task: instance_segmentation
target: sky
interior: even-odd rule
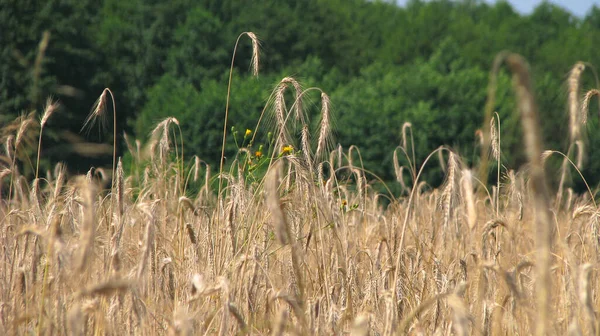
[[[600,7],[600,0],[551,0],[550,2],[554,3],[570,11],[575,15],[580,17],[584,17],[587,12],[594,4]],[[538,4],[542,2],[542,0],[508,0],[516,10],[524,14],[529,14]],[[408,0],[397,0],[397,3],[401,5],[405,4]],[[487,2],[492,3],[496,1],[490,0],[484,0]]]

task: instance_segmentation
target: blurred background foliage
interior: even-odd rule
[[[85,172],[91,166],[111,166],[111,150],[85,158],[72,144],[91,142],[112,144],[112,128],[104,132],[80,133],[82,123],[105,86],[115,93],[118,121],[119,153],[125,154],[124,132],[144,142],[157,123],[171,115],[180,121],[187,158],[195,155],[217,168],[220,154],[229,68],[234,44],[239,33],[252,30],[262,41],[260,76],[253,78],[250,72],[251,43],[242,37],[236,58],[231,98],[230,125],[242,130],[253,129],[276,84],[285,76],[295,77],[305,88],[318,86],[331,96],[336,137],[335,144],[359,146],[365,167],[387,181],[394,181],[392,154],[400,142],[403,122],[412,122],[415,149],[419,162],[440,144],[454,147],[469,164],[475,164],[479,153],[476,131],[482,127],[490,67],[497,53],[506,49],[522,54],[531,64],[547,148],[566,152],[568,143],[567,88],[565,83],[570,69],[578,60],[600,67],[600,55],[595,49],[600,43],[600,7],[593,7],[585,17],[576,17],[561,8],[543,1],[531,15],[520,15],[505,1],[489,4],[473,0],[410,1],[405,8],[383,1],[349,0],[276,0],[254,1],[214,0],[176,0],[167,2],[150,0],[43,0],[0,0],[0,127],[33,110],[40,114],[47,96],[59,99],[63,108],[49,120],[44,136],[42,156],[46,170],[59,161],[65,161],[72,172]],[[496,108],[501,118],[503,165],[517,169],[524,161],[509,74],[502,72],[499,78]],[[588,156],[583,173],[595,185],[600,178],[600,154],[595,150],[600,143],[595,112],[591,112],[587,132]],[[310,95],[306,108],[316,126],[320,104],[318,95]],[[581,94],[597,85],[591,71],[583,73]],[[233,137],[228,138],[227,157],[235,156],[236,147]],[[258,133],[257,144],[267,142],[267,128]],[[49,34],[44,47],[44,31]],[[598,110],[595,101],[590,110]]]

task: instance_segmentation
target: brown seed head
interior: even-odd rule
[[[600,90],[596,89],[590,89],[585,95],[582,103],[581,112],[581,120],[583,124],[587,124],[588,115],[588,111],[590,100],[595,96],[599,98],[600,98]]]
[[[40,125],[43,128],[46,123],[52,114],[58,109],[59,105],[58,101],[54,101],[53,102],[52,97],[48,97],[44,111],[44,113],[41,120]]]
[[[100,96],[96,101],[93,106],[83,125],[81,130],[87,129],[89,131],[97,121],[99,123],[101,131],[107,129],[107,123],[108,117],[106,112],[107,100],[107,96],[110,91],[108,88],[105,88]]]
[[[573,67],[570,72],[568,80],[568,92],[569,110],[570,122],[571,142],[573,142],[579,137],[581,120],[579,120],[580,113],[579,106],[579,91],[580,81],[581,75],[585,69],[585,65],[581,62],[577,62]]]
[[[254,76],[258,76],[259,70],[259,58],[260,46],[260,42],[256,35],[252,32],[246,32],[246,35],[251,39],[252,43],[252,47],[253,49],[251,61],[252,65],[252,72]]]
[[[330,107],[331,103],[329,97],[326,93],[322,92],[321,95],[321,105],[322,103],[321,112],[321,121],[318,141],[317,145],[316,158],[322,157],[325,152],[327,146],[331,140],[331,128],[330,111]]]

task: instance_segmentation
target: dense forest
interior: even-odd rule
[[[93,166],[111,166],[113,128],[80,130],[94,102],[107,86],[114,94],[117,119],[118,154],[128,156],[124,133],[133,148],[135,138],[144,144],[155,126],[170,115],[179,121],[187,159],[194,155],[215,168],[219,165],[229,73],[234,46],[241,32],[254,32],[261,41],[259,76],[251,73],[252,43],[244,35],[240,38],[234,65],[229,112],[229,132],[226,156],[234,156],[246,129],[254,129],[264,107],[272,105],[271,92],[284,77],[293,77],[305,88],[318,87],[330,97],[335,137],[330,146],[357,146],[365,168],[386,181],[394,180],[393,152],[402,140],[402,125],[410,121],[418,163],[440,145],[449,144],[464,158],[476,161],[480,151],[477,129],[482,129],[490,71],[495,56],[504,49],[519,53],[530,62],[541,116],[545,147],[565,152],[569,151],[568,77],[576,62],[584,62],[586,68],[581,77],[577,97],[598,86],[594,67],[600,67],[600,8],[594,6],[585,17],[576,17],[555,5],[543,1],[530,15],[521,15],[505,1],[490,4],[474,0],[452,1],[410,1],[405,8],[386,1],[347,0],[265,1],[207,0],[175,0],[167,2],[148,0],[44,0],[0,0],[0,142],[5,143],[20,119],[43,110],[48,96],[60,101],[60,109],[48,120],[43,134],[42,169],[51,169],[57,161],[65,161],[72,172],[84,172]],[[516,169],[525,161],[508,73],[499,72],[494,110],[499,113],[503,166]],[[582,172],[594,186],[600,179],[600,137],[597,133],[596,101],[591,102],[589,120],[582,136],[587,153]],[[22,172],[31,176],[40,128],[32,126],[23,138],[19,159]],[[321,105],[320,95],[315,89],[303,96],[303,107],[313,129],[317,130]],[[257,131],[255,148],[269,141],[269,120]],[[286,96],[287,109],[294,104],[294,94]]]

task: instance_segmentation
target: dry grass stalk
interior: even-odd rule
[[[289,132],[286,125],[287,117],[287,110],[285,101],[284,96],[285,90],[287,86],[286,82],[287,78],[286,76],[280,83],[276,89],[275,98],[275,114],[277,126],[277,137],[278,151],[281,152],[283,147],[291,143]]]
[[[443,173],[447,173],[447,168],[444,156],[444,152],[442,151],[438,151],[437,153],[438,159],[439,165],[440,163],[440,168]]]
[[[407,137],[407,133],[409,129],[410,129],[412,133],[412,124],[409,122],[405,122],[402,127],[402,146],[405,150],[409,149],[407,148],[408,142]]]
[[[403,178],[403,167],[399,165],[398,154],[398,148],[396,148],[393,153],[393,158],[394,172],[396,177],[396,181],[401,183],[404,187]]]
[[[229,75],[224,121],[222,146],[219,169],[219,176],[222,176],[225,156],[225,148],[227,135],[228,125],[229,108],[231,91],[231,87],[234,63],[238,44],[242,36],[246,35],[251,39],[253,48],[251,61],[253,74],[257,76],[259,71],[260,57],[259,58],[260,43],[255,33],[251,32],[244,32],[239,35],[236,41],[233,52]],[[222,183],[222,178],[219,182],[218,194],[221,195]]]
[[[477,221],[477,213],[475,205],[475,196],[473,192],[472,179],[473,179],[471,170],[465,169],[462,173],[461,181],[462,189],[467,209],[467,222],[470,229],[473,229]]]
[[[135,162],[138,163],[140,162],[141,158],[140,144],[141,144],[139,140],[135,139],[135,144],[136,146],[134,147],[131,142],[129,136],[125,131],[123,134],[123,139],[125,143],[130,154],[132,155]]]
[[[221,324],[220,328],[219,335],[222,336],[226,335],[228,331],[228,325],[229,309],[230,297],[229,284],[227,280],[223,278],[219,278],[219,288],[221,291],[221,298],[223,307],[222,308],[222,315]]]
[[[120,268],[119,248],[124,228],[124,223],[123,219],[125,211],[124,208],[124,174],[121,161],[119,158],[116,173],[116,202],[117,206],[116,219],[111,225],[111,262],[112,268],[117,272]]]
[[[592,89],[588,91],[587,91],[584,97],[582,102],[581,113],[581,120],[583,124],[586,124],[588,120],[589,106],[590,102],[593,97],[597,97],[600,98],[600,90],[596,89]]]
[[[117,218],[117,223],[120,222],[124,214],[124,187],[125,189],[124,180],[124,173],[121,160],[119,158],[116,171],[116,188]]]
[[[283,92],[287,86],[287,84],[291,84],[294,88],[295,92],[294,111],[295,118],[296,122],[300,122],[305,123],[305,118],[303,108],[302,100],[303,96],[303,92],[302,87],[298,81],[292,77],[286,77],[281,80],[279,84],[280,90],[277,92]]]
[[[25,135],[28,129],[33,125],[34,121],[34,113],[32,112],[25,116],[21,116],[20,119],[19,126],[16,135],[14,145],[14,151],[16,152],[24,138]]]
[[[208,165],[206,165],[205,175],[203,188],[202,189],[203,192],[205,197],[207,197],[210,191],[210,185],[211,171],[211,167]]]
[[[196,234],[191,224],[187,223],[189,224],[186,224],[186,230],[191,243],[195,246],[197,245],[197,241]]]
[[[169,128],[172,123],[179,126],[179,122],[176,118],[172,117],[168,117],[162,121],[152,130],[151,135],[153,147],[158,145],[159,151],[159,162],[161,163],[161,167],[165,168],[166,162],[166,157],[170,149],[169,132]],[[154,153],[154,149],[150,152]]]
[[[569,325],[568,331],[568,335],[571,336],[581,336],[584,334],[582,334],[578,324],[576,320],[573,320]]]
[[[111,296],[115,294],[124,292],[129,290],[132,285],[131,281],[124,279],[120,279],[111,279],[107,281],[89,286],[78,292],[76,296],[80,297],[87,296]]]
[[[0,170],[0,181],[5,177],[9,175],[11,172],[12,171],[8,168],[3,168],[5,169]]]
[[[232,251],[232,255],[235,255],[237,251],[236,234],[236,228],[234,224],[235,211],[236,205],[235,200],[234,200],[227,206],[229,207],[229,211],[227,211],[226,221],[227,227],[226,231],[230,239],[231,247]]]
[[[156,211],[156,202],[150,206],[150,210],[146,212],[149,218],[146,225],[146,229],[144,237],[144,242],[143,249],[139,263],[137,269],[136,277],[139,282],[142,278],[146,270],[153,248],[154,244],[155,226],[155,222],[157,214]]]
[[[416,159],[414,141],[412,125],[410,122],[405,122],[402,127],[402,143],[401,147],[406,155],[409,165],[409,169],[412,175],[412,179],[416,180],[417,171],[416,166]],[[410,131],[410,136],[411,152],[412,156],[409,158],[408,147],[408,134]],[[440,164],[443,171],[445,172],[445,169],[443,160],[440,160]],[[440,156],[443,153],[439,152]]]
[[[82,308],[80,303],[76,303],[69,309],[68,318],[69,334],[74,335],[84,335],[84,325],[85,323]]]
[[[48,97],[40,123],[40,127],[43,128],[49,119],[59,107],[61,105],[56,101],[54,101],[52,97]]]
[[[476,132],[476,136],[481,136],[481,159],[479,169],[478,178],[483,181],[487,181],[488,177],[488,164],[491,141],[490,136],[490,128],[486,127],[492,122],[493,114],[496,102],[496,95],[497,79],[500,68],[505,59],[510,53],[505,51],[497,55],[494,60],[490,74],[490,80],[488,86],[487,100],[485,106],[484,127]]]
[[[274,232],[280,244],[285,245],[289,243],[290,239],[288,235],[288,223],[282,208],[279,196],[280,175],[283,165],[283,161],[277,161],[273,166],[267,175],[265,184],[266,204],[271,214],[272,220],[274,224]]]
[[[499,161],[500,159],[500,154],[499,135],[496,126],[495,118],[490,119],[491,140],[492,156],[494,160]]]
[[[460,168],[458,168],[458,160],[455,154],[451,151],[449,154],[448,163],[448,170],[447,177],[441,198],[442,205],[443,219],[443,225],[446,229],[451,218],[452,204],[453,198],[456,192],[456,170]]]
[[[92,267],[92,261],[91,257],[93,253],[96,227],[96,215],[95,200],[96,190],[95,186],[84,178],[79,177],[76,182],[76,189],[80,192],[83,211],[83,219],[80,238],[81,244],[78,255],[76,264],[76,268],[81,272]],[[55,198],[57,196],[55,191]]]
[[[54,175],[56,179],[54,183],[54,188],[52,201],[57,201],[59,197],[66,178],[66,168],[63,164],[59,163],[55,166],[54,173]]]
[[[295,237],[293,237],[291,228],[282,207],[279,195],[280,176],[283,164],[283,160],[278,160],[271,168],[266,177],[265,187],[266,199],[266,204],[271,214],[274,225],[275,234],[280,244],[284,245],[291,244],[291,259],[293,272],[298,290],[297,294],[298,296],[297,302],[302,306],[303,305],[304,287],[303,273],[301,267],[301,263],[300,248]]]
[[[196,210],[193,204],[192,200],[187,197],[183,196],[180,196],[178,202],[179,200],[179,204],[183,206],[185,208],[191,211],[195,214]]]
[[[82,131],[87,129],[88,131],[98,122],[102,130],[106,129],[108,117],[106,111],[107,101],[107,96],[110,91],[107,87],[106,89],[104,89],[99,97],[94,104],[90,112],[86,118],[82,127]]]
[[[6,139],[5,144],[5,153],[7,157],[8,161],[13,162],[14,160],[14,148],[15,150],[14,141],[15,140],[14,135],[10,134]]]
[[[310,136],[310,132],[308,124],[304,124],[302,128],[301,135],[301,145],[302,153],[306,162],[310,169],[311,172],[312,170],[313,164],[311,155]]]
[[[36,217],[40,218],[41,216],[41,208],[39,194],[40,193],[39,184],[40,180],[36,178],[32,183],[32,185],[30,193],[30,203],[34,204],[34,209],[33,209],[36,213]]]
[[[551,264],[552,222],[549,212],[549,203],[544,170],[541,160],[542,146],[540,126],[537,108],[533,97],[528,67],[524,59],[518,55],[510,54],[505,58],[513,74],[513,82],[515,89],[524,132],[524,142],[530,166],[530,186],[533,197],[535,216],[536,238],[536,293],[538,317],[536,323],[536,335],[546,335],[551,320],[551,314],[549,310],[551,298],[551,277],[550,268]]]
[[[567,154],[563,159],[560,170],[561,172],[555,203],[557,208],[561,206],[562,199],[563,195],[564,186],[567,178],[569,157],[573,145],[570,145]],[[547,159],[552,155],[552,151],[544,151],[542,158],[542,164],[544,165]]]
[[[369,335],[370,327],[370,317],[368,314],[362,313],[355,318],[350,335],[353,336],[365,336]]]
[[[319,135],[317,143],[316,158],[318,159],[322,158],[326,151],[327,147],[331,140],[331,122],[330,117],[331,103],[328,95],[323,92],[321,94],[321,117]]]
[[[274,336],[280,336],[284,335],[286,323],[288,318],[288,311],[285,309],[280,309],[278,315],[278,317],[275,323],[275,327],[271,329],[273,330],[272,331],[271,335]]]
[[[585,69],[585,65],[581,62],[579,62],[574,65],[569,74],[568,83],[568,91],[569,113],[570,137],[571,143],[573,143],[580,138],[580,126],[581,122],[580,117],[581,113],[579,107],[579,93],[580,81],[581,75]]]
[[[199,173],[201,161],[199,157],[195,155],[194,156],[194,168],[193,181],[195,182],[197,181],[199,177]]]
[[[496,216],[499,216],[499,199],[501,184],[500,180],[501,168],[501,146],[500,123],[500,118],[498,113],[494,111],[494,118],[491,119],[490,130],[491,136],[491,140],[492,156],[497,164],[497,183],[495,189],[494,196],[494,202],[496,210]]]
[[[240,333],[244,334],[247,333],[247,325],[245,321],[243,316],[239,310],[233,303],[229,302],[227,305],[228,311],[233,315],[235,319],[238,324],[238,327],[240,331]]]
[[[50,97],[46,100],[46,104],[43,115],[40,121],[40,131],[39,135],[38,144],[37,156],[36,165],[35,178],[37,179],[39,175],[39,164],[41,152],[42,133],[45,125],[50,117],[57,109],[59,105],[58,102],[53,102],[52,98]]]
[[[456,335],[464,336],[472,334],[469,331],[469,323],[471,319],[468,309],[463,301],[462,297],[466,289],[466,283],[462,282],[463,283],[458,284],[456,289],[454,293],[450,295],[447,299],[448,304],[454,312],[453,321],[454,321],[453,325]]]
[[[252,68],[252,72],[254,76],[258,76],[260,66],[260,42],[258,38],[255,33],[251,32],[246,32],[245,34],[251,39],[252,45],[252,55],[251,60]],[[240,35],[241,36],[244,34]]]
[[[578,140],[575,142],[575,146],[577,150],[576,163],[576,167],[581,170],[582,169],[584,152],[584,143],[582,140]]]
[[[579,278],[578,283],[580,304],[584,311],[589,325],[588,330],[589,334],[596,334],[596,314],[594,308],[592,291],[590,285],[592,264],[587,263],[579,267]]]

